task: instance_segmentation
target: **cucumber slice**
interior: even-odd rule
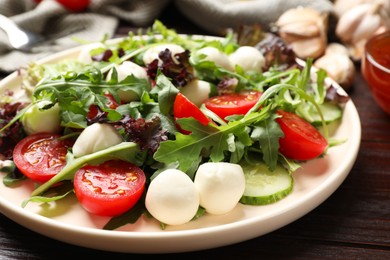
[[[335,121],[340,119],[342,116],[342,110],[337,104],[329,103],[324,103],[319,105],[319,107],[321,111],[324,118],[325,123],[328,124]],[[297,110],[297,112],[301,115],[308,121],[314,125],[317,126],[323,125],[322,124],[321,118],[314,106],[299,106]]]
[[[276,202],[290,194],[293,188],[293,178],[289,172],[286,169],[279,165],[277,167],[272,173],[265,164],[260,164],[252,165],[246,164],[242,166],[246,181],[246,185],[244,193],[240,200],[241,204],[254,205],[263,205],[270,204]]]

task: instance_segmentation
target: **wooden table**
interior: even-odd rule
[[[384,113],[375,103],[361,74],[357,73],[353,87],[348,93],[356,106],[361,119],[362,127],[361,147],[356,162],[347,178],[337,190],[325,202],[305,216],[286,226],[268,234],[251,240],[228,246],[204,251],[166,255],[168,257],[203,259],[213,258],[240,259],[349,259],[379,260],[390,259],[390,116]],[[149,255],[123,254],[94,250],[66,244],[43,236],[27,229],[0,214],[0,259],[73,259],[77,257],[81,259],[107,258],[112,259],[141,259]],[[161,20],[169,27],[174,28],[181,33],[205,33],[178,13],[167,12],[162,15]],[[126,33],[131,28],[125,25],[118,28],[118,34]],[[162,255],[151,255],[157,259]]]

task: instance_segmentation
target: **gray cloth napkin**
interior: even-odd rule
[[[0,0],[0,14],[4,15],[10,18],[20,27],[45,36],[49,40],[38,45],[28,53],[20,51],[14,50],[10,47],[7,36],[4,31],[0,29],[0,71],[11,72],[21,67],[25,66],[30,62],[34,61],[54,53],[76,46],[81,43],[75,40],[76,38],[88,42],[93,42],[102,40],[105,36],[112,37],[120,20],[128,22],[135,26],[140,27],[150,25],[160,14],[163,9],[169,2],[169,0],[90,0],[90,4],[86,12],[78,13],[71,13],[60,4],[53,0],[45,0],[37,5],[33,0]]]
[[[176,0],[176,5],[180,11],[197,25],[211,32],[218,34],[223,34],[226,28],[236,28],[241,24],[252,24],[256,23],[261,24],[264,29],[268,29],[271,23],[275,22],[281,14],[288,10],[299,6],[312,8],[322,12],[330,13],[333,12],[333,3],[329,0]]]
[[[0,13],[10,18],[18,25],[23,28],[45,36],[49,41],[41,44],[29,53],[14,50],[9,46],[7,35],[0,29],[0,71],[11,72],[31,62],[54,53],[80,44],[75,38],[93,42],[102,40],[105,36],[112,37],[120,20],[127,22],[132,26],[143,27],[151,25],[155,19],[158,19],[161,13],[170,2],[174,2],[178,10],[194,23],[210,33],[217,34],[222,34],[225,28],[235,28],[240,24],[260,23],[266,26],[275,21],[287,9],[299,6],[307,6],[322,11],[331,12],[333,7],[330,0],[230,0],[90,0],[90,4],[87,10],[81,13],[74,13],[70,12],[54,0],[43,0],[40,4],[36,4],[34,0],[0,0]]]

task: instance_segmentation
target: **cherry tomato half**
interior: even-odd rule
[[[61,135],[46,133],[39,133],[37,134],[29,135],[18,142],[13,151],[13,160],[16,166],[24,175],[33,180],[39,182],[46,182],[59,172],[66,164],[65,158],[67,153],[68,148],[72,147],[74,141],[70,139],[59,139]]]
[[[257,102],[261,98],[262,93],[258,91],[241,91],[243,92],[221,95],[212,97],[204,101],[205,106],[216,114],[221,118],[225,120],[225,117],[237,114],[238,115],[242,115],[247,113]]]
[[[181,93],[179,92],[176,97],[174,103],[173,111],[174,117],[175,119],[180,118],[185,118],[192,117],[200,122],[201,124],[206,125],[210,122],[212,122],[212,120],[207,117],[199,108],[186,97]],[[181,132],[185,134],[189,134],[190,132],[180,128],[181,127],[177,125],[180,131]]]
[[[74,190],[77,198],[84,209],[90,213],[102,216],[117,216],[127,211],[133,207],[140,198],[145,188],[146,177],[143,171],[137,166],[128,162],[115,160],[110,160],[98,165],[93,166],[89,165],[83,167],[77,171],[74,177]]]
[[[90,3],[90,0],[55,0],[62,5],[67,9],[73,12],[81,12],[86,10]],[[33,0],[38,4],[45,0]]]
[[[308,160],[313,159],[321,155],[325,151],[328,146],[328,142],[316,128],[302,118],[295,114],[286,111],[278,110],[277,112],[281,117],[276,119],[280,126],[284,134],[284,137],[279,139],[279,145],[280,143],[279,151],[285,156],[291,159],[300,160]]]

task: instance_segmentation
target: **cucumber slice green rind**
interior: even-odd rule
[[[241,204],[252,205],[265,205],[269,204],[274,203],[284,198],[292,192],[293,188],[293,178],[289,172],[284,168],[282,166],[278,166],[273,172],[269,171],[269,170],[265,164],[260,164],[256,165],[244,165],[243,168],[246,181],[246,185],[244,193],[240,200]]]
[[[342,110],[338,105],[331,103],[324,103],[319,105],[321,111],[324,117],[324,121],[328,124],[335,121],[340,119],[342,116]],[[322,122],[320,117],[318,113],[316,113],[311,115],[312,117],[312,121],[311,123],[316,126],[318,126],[322,125]]]
[[[342,110],[338,105],[330,103],[324,103],[320,105],[320,108],[324,117],[325,122],[328,123],[335,121],[341,118],[342,116]],[[316,115],[318,116],[312,119],[314,119],[313,124],[316,125],[320,125],[322,124],[321,119],[319,115]]]

